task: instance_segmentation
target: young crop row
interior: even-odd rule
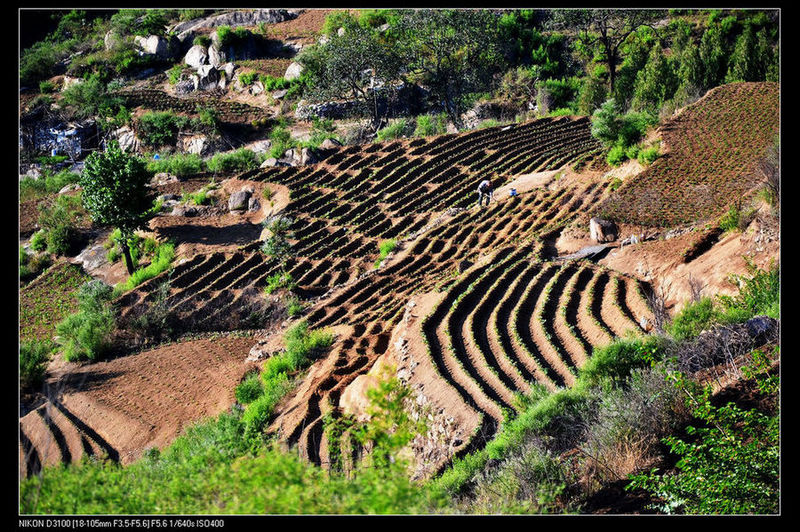
[[[597,209],[603,215],[624,222],[653,226],[666,226],[699,221],[719,215],[731,204],[758,183],[761,178],[756,166],[776,140],[779,129],[779,87],[776,82],[728,84],[714,89],[705,97],[690,106],[662,127],[663,143],[669,146],[669,152],[658,159],[634,180],[630,180]]]

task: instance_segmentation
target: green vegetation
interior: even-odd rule
[[[780,486],[779,482],[780,462],[780,415],[764,413],[756,409],[745,410],[731,401],[722,406],[713,405],[710,385],[701,389],[680,372],[672,372],[669,377],[684,395],[694,422],[686,428],[687,437],[669,436],[663,440],[673,454],[680,458],[676,464],[677,471],[667,474],[660,473],[657,468],[633,476],[628,489],[641,488],[654,494],[662,501],[656,507],[665,513],[708,514],[774,514],[779,512]],[[753,375],[762,393],[774,396],[779,390],[778,374],[770,374],[770,358],[762,352],[755,351],[753,366],[744,368],[744,372]]]
[[[42,175],[39,179],[27,178],[20,180],[19,187],[20,201],[22,202],[40,198],[50,194],[56,194],[63,188],[68,185],[77,183],[80,178],[79,174],[65,170],[54,173],[46,168]]]
[[[390,121],[388,125],[377,131],[376,142],[382,142],[393,139],[397,139],[408,135],[410,130],[409,126],[411,125],[409,121],[403,118]]]
[[[126,282],[122,283],[115,288],[116,292],[122,292],[130,290],[150,279],[169,269],[175,256],[175,245],[169,241],[158,245],[154,252],[150,264],[133,272]]]
[[[46,371],[47,364],[55,347],[50,341],[44,340],[28,340],[30,341],[21,342],[19,348],[19,362],[20,384],[21,388],[26,389],[32,389],[37,387],[43,382]]]
[[[378,268],[385,258],[396,248],[397,244],[397,239],[388,239],[380,242],[379,247],[379,256],[375,263],[375,267]]]
[[[22,248],[19,249],[19,278],[21,283],[25,283],[36,277],[52,264],[52,260],[50,255],[45,253],[38,253],[31,256]],[[40,232],[33,236],[44,234]]]
[[[247,376],[235,389],[235,397],[238,402],[244,405],[251,403],[257,399],[263,393],[264,389],[259,372],[250,372]]]
[[[289,329],[284,336],[285,351],[269,358],[262,368],[261,375],[263,386],[263,393],[249,403],[242,417],[246,435],[255,435],[260,434],[272,414],[277,403],[293,386],[293,382],[296,378],[296,372],[309,366],[322,351],[329,347],[333,340],[332,334],[323,330],[310,330],[307,323],[303,321]]]
[[[46,269],[40,276],[35,284],[23,286],[20,290],[19,318],[20,322],[20,342],[31,341],[43,338],[51,338],[56,334],[55,325],[68,314],[76,311],[75,293],[80,286],[92,278],[84,273],[80,266],[62,262]],[[49,255],[38,255],[44,260],[49,261]]]
[[[143,114],[139,119],[138,135],[144,145],[155,147],[174,144],[177,139],[178,132],[188,124],[188,119],[177,115],[169,111],[159,112],[154,112],[150,111]]]
[[[245,148],[241,148],[231,152],[217,153],[207,162],[207,167],[210,172],[217,173],[227,173],[242,172],[258,168],[259,164],[258,158],[253,151]]]
[[[267,283],[263,290],[265,294],[269,295],[277,290],[282,289],[289,291],[293,290],[295,288],[296,284],[288,272],[278,272],[267,278]]]
[[[442,135],[446,133],[447,126],[446,115],[442,114],[436,115],[422,115],[417,117],[416,122],[416,127],[413,134],[418,137],[425,137],[429,136]]]
[[[115,314],[111,303],[113,295],[113,289],[101,281],[93,280],[81,286],[77,293],[78,303],[78,312],[70,315],[57,325],[58,342],[67,361],[76,361],[86,359],[95,361],[107,352],[111,345],[113,332],[115,328]]]
[[[283,271],[285,272],[287,262],[291,255],[291,245],[288,240],[292,237],[291,229],[292,219],[281,217],[275,217],[264,220],[261,224],[269,231],[269,235],[261,249],[262,252],[278,261],[282,266]]]
[[[150,158],[146,160],[147,170],[151,174],[164,173],[172,174],[180,178],[187,177],[201,173],[205,170],[205,162],[199,155],[190,153],[183,154],[179,153],[166,156],[161,156],[158,160]]]
[[[106,152],[93,152],[86,160],[85,168],[80,181],[82,188],[81,200],[84,207],[89,213],[94,221],[105,225],[109,225],[120,230],[122,235],[120,241],[127,268],[129,274],[133,274],[134,268],[127,243],[136,229],[142,228],[152,215],[153,197],[146,185],[151,177],[144,164],[138,159],[123,152],[117,142],[111,142]]]
[[[81,206],[81,196],[74,196],[60,195],[53,200],[39,205],[40,214],[37,222],[41,228],[36,246],[41,247],[41,238],[45,241],[48,252],[57,255],[65,255],[74,250],[79,240],[78,225],[83,219],[86,213]]]

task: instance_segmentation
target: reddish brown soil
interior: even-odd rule
[[[40,407],[45,414],[50,414],[68,445],[73,460],[80,459],[83,453],[73,451],[80,448],[81,436],[117,454],[121,463],[128,463],[138,458],[146,448],[165,446],[192,424],[210,416],[215,416],[234,404],[233,389],[245,373],[254,366],[244,361],[253,342],[252,337],[244,336],[195,340],[168,345],[148,351],[103,362],[80,365],[65,363],[56,364],[46,383],[51,401]],[[60,462],[65,454],[59,450],[58,440],[41,420],[41,415],[34,410],[20,419],[22,431],[38,450],[42,463]],[[53,400],[67,411],[67,417],[58,415]]]
[[[729,281],[730,274],[748,276],[748,266],[746,260],[751,260],[758,268],[768,268],[772,261],[780,263],[780,243],[777,237],[770,242],[756,243],[756,238],[762,230],[778,234],[777,221],[769,215],[755,220],[745,232],[734,232],[725,234],[707,251],[688,263],[683,263],[682,254],[695,242],[696,234],[690,233],[667,240],[648,241],[611,251],[600,263],[610,268],[649,282],[656,288],[663,285],[667,296],[667,305],[674,313],[693,297],[689,282],[690,278],[699,282],[704,286],[702,296],[732,295],[738,292],[738,287]]]
[[[288,202],[288,189],[281,185],[230,178],[221,182],[221,195],[215,199],[215,205],[210,207],[198,207],[199,215],[190,217],[163,214],[150,221],[149,228],[161,239],[172,240],[177,243],[176,253],[178,257],[190,258],[196,254],[220,251],[230,251],[259,239],[263,228],[261,223],[266,217],[283,209]],[[253,194],[262,205],[259,210],[237,215],[228,211],[227,204],[228,196],[246,186],[251,187],[255,190]],[[193,192],[208,184],[209,179],[197,179],[159,187],[159,192],[169,191],[172,193]],[[268,186],[273,192],[271,203],[263,198],[263,191]]]

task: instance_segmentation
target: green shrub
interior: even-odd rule
[[[626,149],[624,152],[626,159],[635,160],[639,156],[640,150],[638,145],[634,144]]]
[[[182,64],[174,64],[167,72],[167,76],[170,84],[173,85],[177,84],[180,81],[184,68]]]
[[[198,45],[207,48],[212,45],[212,40],[210,36],[206,35],[197,35],[193,40],[193,45]]]
[[[43,230],[38,230],[32,237],[30,242],[31,248],[35,251],[43,251],[47,248],[46,236],[46,232]]]
[[[263,392],[263,385],[258,372],[252,372],[241,382],[235,387],[235,396],[238,402],[245,405],[251,403],[260,397]]]
[[[612,166],[619,166],[625,159],[625,151],[624,147],[620,146],[613,146],[609,151],[606,157],[606,161]]]
[[[137,270],[130,276],[126,282],[118,286],[117,290],[126,291],[130,290],[142,283],[154,277],[167,270],[170,266],[175,256],[175,247],[173,243],[169,242],[158,245],[152,260],[148,266]]]
[[[285,299],[285,301],[288,317],[295,317],[301,314],[305,309],[305,305],[301,302],[297,296],[291,295]]]
[[[242,85],[247,86],[251,85],[255,81],[258,76],[258,73],[254,71],[239,73],[239,80]]]
[[[278,272],[268,277],[266,286],[264,288],[264,292],[268,295],[279,289],[292,290],[296,285],[291,276],[288,272]]]
[[[734,275],[731,280],[739,285],[739,293],[734,296],[718,296],[720,311],[719,320],[723,323],[731,323],[743,321],[757,315],[766,315],[776,319],[780,319],[780,274],[779,267],[773,263],[768,269],[759,269],[748,263],[749,277]]]
[[[61,195],[53,202],[39,206],[40,214],[37,222],[44,232],[48,251],[57,255],[65,255],[71,251],[77,243],[79,235],[77,225],[84,215],[80,203],[80,196],[71,196]]]
[[[165,172],[182,178],[202,173],[205,169],[205,162],[199,155],[191,153],[182,154],[177,153],[172,155],[158,159],[159,160],[150,159],[146,162],[148,172],[155,174]]]
[[[31,340],[20,343],[19,348],[19,364],[20,384],[21,388],[29,389],[37,387],[43,382],[48,362],[55,347],[50,341],[35,340]]]
[[[656,507],[663,513],[700,514],[761,514],[778,513],[780,496],[780,416],[762,413],[756,409],[744,410],[732,402],[720,406],[712,404],[712,393],[710,385],[698,393],[692,389],[696,386],[685,376],[675,371],[669,378],[685,396],[687,407],[691,409],[694,420],[685,430],[688,437],[668,436],[662,440],[677,459],[675,471],[662,474],[655,469],[635,475],[626,489],[641,488],[653,494],[659,502]],[[767,376],[767,366],[754,372],[757,384],[765,393],[774,394],[777,390],[778,379]]]
[[[738,230],[741,213],[739,205],[736,202],[730,205],[728,212],[719,220],[719,228],[726,232]]]
[[[572,116],[576,114],[574,110],[568,107],[563,107],[561,108],[555,109],[549,112],[547,115],[549,117]]]
[[[641,164],[646,165],[652,164],[659,156],[659,146],[654,146],[641,150],[638,154],[638,160]]]
[[[501,122],[495,119],[487,119],[482,121],[477,125],[477,129],[481,129],[495,127],[501,125]]]
[[[19,278],[22,283],[26,282],[34,278],[51,265],[52,261],[50,255],[45,253],[42,253],[31,256],[27,254],[23,248],[20,248],[19,253]]]
[[[39,89],[40,93],[45,94],[49,94],[55,92],[56,87],[54,83],[48,80],[39,82]]]
[[[259,163],[256,154],[251,150],[245,148],[241,148],[232,152],[215,154],[207,163],[208,170],[215,173],[221,173],[242,172],[258,168]]]
[[[75,361],[86,359],[94,361],[107,352],[111,345],[113,332],[115,328],[115,317],[111,302],[113,292],[111,288],[100,281],[94,280],[88,282],[81,286],[77,294],[79,311],[68,316],[57,325],[58,342],[62,348],[65,359],[69,361]]]
[[[666,331],[677,341],[694,338],[704,330],[709,329],[718,317],[715,311],[712,299],[708,297],[703,297],[699,301],[687,304],[680,312],[675,315],[671,322],[666,327]]]
[[[414,132],[414,136],[423,137],[446,134],[447,128],[447,118],[445,113],[435,115],[422,115],[416,118],[416,127]]]
[[[292,146],[291,135],[288,129],[281,125],[277,125],[272,130],[270,134],[270,140],[272,144],[270,151],[271,157],[277,158],[281,158],[285,152],[287,150]]]
[[[390,121],[388,125],[377,132],[377,141],[382,142],[388,140],[400,138],[407,135],[410,123],[405,118],[401,118]]]
[[[138,135],[144,145],[155,147],[165,145],[170,145],[176,142],[179,130],[187,125],[189,121],[186,117],[182,117],[168,111],[158,112],[149,111],[143,114],[139,119]]]
[[[396,248],[397,244],[397,239],[389,239],[382,241],[379,245],[379,256],[375,263],[376,269],[384,259]]]

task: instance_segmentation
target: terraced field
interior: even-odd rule
[[[291,191],[291,201],[284,213],[292,219],[293,249],[289,270],[301,293],[308,297],[321,296],[333,288],[353,281],[372,268],[381,239],[406,237],[420,232],[436,214],[449,208],[463,208],[476,202],[475,184],[485,177],[491,177],[499,187],[517,173],[558,168],[566,163],[590,156],[599,147],[589,134],[589,120],[561,118],[540,120],[509,128],[490,128],[467,134],[342,148],[319,164],[302,167],[280,167],[243,173],[239,178],[287,185]],[[260,243],[256,242],[232,254],[199,255],[176,267],[171,275],[172,293],[168,305],[196,330],[211,330],[217,320],[241,303],[241,290],[247,287],[262,288],[269,277],[279,271],[279,265],[259,252]],[[124,297],[123,306],[131,307],[153,300],[156,286],[164,279],[158,277]],[[540,220],[524,219],[521,234],[542,229],[549,222],[547,214]],[[479,245],[484,247],[492,242],[484,239]],[[476,227],[478,233],[484,232],[484,226]]]
[[[462,134],[342,148],[318,164],[304,167],[279,167],[245,173],[236,177],[288,186],[292,196],[285,214],[293,219],[293,256],[288,269],[310,305],[305,317],[312,327],[334,327],[342,333],[328,354],[313,365],[301,386],[280,405],[269,429],[318,465],[328,462],[322,420],[326,412],[339,413],[341,393],[389,349],[392,330],[402,320],[406,303],[413,296],[436,293],[442,298],[419,332],[430,345],[429,357],[441,381],[483,416],[482,437],[490,437],[513,401],[513,393],[527,391],[535,381],[548,387],[569,386],[593,347],[637,327],[646,310],[637,282],[589,263],[556,261],[554,244],[562,228],[611,194],[606,182],[586,179],[573,185],[534,189],[513,198],[500,198],[485,209],[476,208],[475,184],[487,176],[499,187],[521,174],[556,169],[593,156],[600,147],[590,136],[588,119],[558,118]],[[124,317],[133,316],[156,299],[160,282],[170,279],[167,304],[188,331],[214,331],[243,328],[252,300],[280,266],[261,252],[258,240],[231,253],[197,254],[118,299]],[[48,455],[67,461],[103,450],[105,421],[85,408],[75,415],[78,437],[60,436],[57,430],[36,430],[37,438],[26,436],[38,413],[26,415],[21,449],[29,472]],[[373,269],[380,239],[397,238],[401,244],[385,267]],[[129,401],[144,422],[157,411]],[[464,448],[483,445],[483,439],[464,442]],[[181,398],[181,390],[169,390],[165,397]],[[56,403],[40,408],[59,412]],[[149,390],[152,383],[141,381],[141,389]],[[242,349],[238,356],[243,362],[248,349]]]
[[[762,179],[757,170],[758,161],[775,141],[779,132],[779,84],[770,82],[728,84],[716,88],[661,127],[663,143],[669,150],[635,179],[626,183],[597,210],[604,216],[624,222],[653,226],[670,226],[720,215],[732,203],[739,199]]]
[[[155,89],[137,88],[117,91],[114,95],[122,97],[129,108],[141,107],[163,111],[181,112],[191,114],[196,113],[198,107],[209,107],[217,110],[220,121],[227,123],[249,123],[255,120],[260,120],[270,117],[269,113],[262,108],[238,102],[223,100],[210,94],[206,94],[202,96],[180,97],[173,96],[161,90]]]

